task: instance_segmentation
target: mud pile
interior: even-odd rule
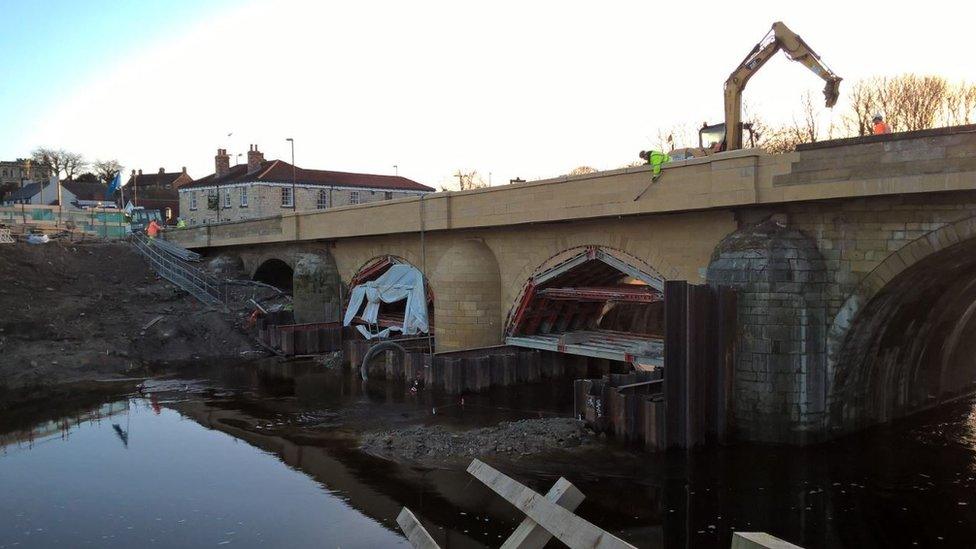
[[[570,418],[549,418],[503,422],[495,426],[466,431],[454,432],[442,426],[416,426],[400,429],[369,433],[362,435],[362,449],[369,453],[393,459],[421,460],[476,457],[497,454],[512,456],[527,455],[560,448],[573,448],[590,443],[594,437],[593,433],[585,427],[584,423]]]
[[[55,241],[40,245],[14,244],[0,246],[0,410],[20,399],[37,398],[57,386],[69,383],[90,382],[145,375],[148,367],[182,361],[239,357],[254,351],[250,339],[234,327],[237,316],[226,315],[205,306],[166,281],[157,278],[140,255],[123,243]]]

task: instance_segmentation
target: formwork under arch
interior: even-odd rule
[[[663,300],[664,278],[647,264],[623,252],[598,246],[582,246],[556,255],[539,268],[526,283],[508,318],[505,342],[510,345],[625,362],[645,367],[659,367],[663,365]]]

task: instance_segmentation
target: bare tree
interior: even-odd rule
[[[453,176],[458,179],[459,188],[456,190],[468,190],[488,187],[488,183],[481,177],[477,170],[463,171],[459,169]],[[452,190],[445,186],[442,186],[441,190],[445,191]]]
[[[103,183],[107,185],[111,183],[117,173],[121,172],[123,167],[115,158],[110,160],[96,160],[93,167],[97,176]]]
[[[33,163],[38,166],[45,168],[59,175],[63,167],[60,152],[59,150],[43,147],[37,147],[31,154]]]
[[[816,108],[809,92],[807,92],[802,96],[801,105],[801,112],[802,120],[798,123],[794,117],[794,132],[797,138],[802,140],[802,142],[816,142],[818,139],[818,123],[817,119],[820,111]]]
[[[757,132],[757,146],[771,153],[784,153],[794,151],[797,145],[803,143],[802,133],[798,131],[798,127],[795,125],[790,125],[774,127],[772,126],[764,127],[761,132]]]
[[[871,134],[871,118],[877,109],[875,95],[875,88],[869,80],[861,80],[854,83],[850,92],[850,112],[846,113],[842,118],[846,131],[850,135],[864,136]]]
[[[910,131],[935,127],[944,109],[949,89],[948,83],[944,78],[936,76],[926,76],[906,75],[895,80],[897,89],[901,92],[898,97],[904,129]]]
[[[802,142],[802,133],[795,121],[793,125],[774,126],[768,123],[759,115],[751,115],[750,118],[756,146],[771,153],[784,153],[794,151],[797,144]]]
[[[861,136],[870,134],[873,115],[879,112],[894,131],[909,131],[925,129],[943,125],[951,125],[970,122],[976,109],[976,87],[964,83],[954,85],[941,76],[906,74],[893,77],[876,77],[858,81],[851,87],[849,112],[843,118],[848,134]]]
[[[942,117],[948,125],[955,125],[970,124],[973,120],[976,109],[976,85],[968,84],[963,82],[959,84],[950,86],[947,92]]]
[[[583,165],[584,166],[579,166],[570,171],[568,175],[572,176],[583,175],[594,173],[599,171],[592,167]]]
[[[640,160],[636,160],[628,163],[619,167],[618,169],[624,168],[628,168],[641,167],[647,165],[646,161]]]
[[[697,147],[697,130],[692,128],[686,124],[680,124],[658,130],[654,144],[655,149],[664,152],[670,152],[678,148],[693,147]]]
[[[88,165],[81,154],[67,151],[63,149],[56,149],[44,147],[37,147],[32,153],[32,158],[35,163],[48,168],[59,177],[63,174],[65,178],[70,179],[78,172],[84,169]]]
[[[63,167],[66,178],[71,179],[74,177],[75,173],[83,170],[87,167],[87,163],[84,158],[80,153],[76,153],[60,151],[64,153],[63,158]]]

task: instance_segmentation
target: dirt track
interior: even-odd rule
[[[63,388],[68,384],[144,376],[152,366],[202,359],[235,358],[254,349],[249,339],[233,326],[233,318],[204,306],[166,281],[158,279],[139,255],[126,245],[117,243],[53,241],[39,246],[22,243],[0,246],[0,410]]]

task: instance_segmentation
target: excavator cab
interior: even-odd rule
[[[711,125],[704,123],[699,130],[699,147],[711,153],[719,152],[727,150],[726,135],[726,124],[722,123]],[[741,132],[748,135],[748,142],[750,147],[755,147],[755,138],[752,123],[741,123]]]

